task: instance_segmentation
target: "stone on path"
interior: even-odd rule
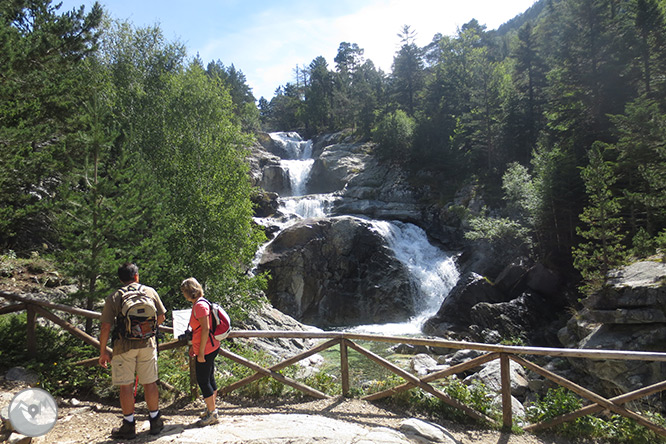
[[[456,442],[446,429],[438,425],[427,422],[419,419],[412,418],[410,419],[404,420],[399,429],[408,436],[416,438],[417,442],[426,443],[435,443],[456,444]]]
[[[203,443],[250,444],[305,444],[309,443],[332,444],[411,444],[415,442],[399,431],[370,424],[360,424],[313,415],[297,414],[275,414],[255,415],[223,417],[218,424],[202,428],[197,428],[190,425],[167,425],[161,435],[155,442],[160,443],[198,444]]]

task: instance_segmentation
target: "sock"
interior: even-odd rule
[[[134,413],[132,413],[132,414],[124,416],[124,419],[129,422],[134,422]]]
[[[155,410],[157,411],[150,411],[149,414],[151,419],[153,419],[158,416],[159,412],[159,410]]]

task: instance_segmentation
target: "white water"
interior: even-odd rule
[[[297,160],[282,160],[280,163],[282,168],[288,172],[290,180],[291,190],[292,196],[303,196],[305,193],[305,186],[315,159],[299,159]]]
[[[384,237],[396,256],[409,270],[420,293],[414,303],[417,314],[407,322],[359,326],[350,330],[356,332],[390,335],[420,335],[423,322],[436,313],[444,299],[459,279],[459,274],[452,256],[429,243],[425,231],[413,224],[375,220],[371,221],[374,229]],[[313,163],[311,141],[303,141],[297,133],[271,133],[270,137],[286,151],[290,158],[281,160],[280,165],[289,174],[291,185],[291,197],[280,198],[280,211],[289,216],[289,221],[277,224],[283,229],[298,219],[320,217],[327,217],[336,197],[332,194],[307,194],[306,186]]]
[[[419,291],[418,299],[414,301],[414,307],[417,307],[417,314],[405,323],[380,324],[355,327],[352,331],[360,333],[374,333],[388,335],[402,335],[419,334],[423,323],[437,312],[444,299],[459,279],[459,273],[455,265],[454,258],[430,243],[424,230],[412,224],[399,222],[373,221],[373,228],[383,236],[393,250],[396,257],[409,271]]]

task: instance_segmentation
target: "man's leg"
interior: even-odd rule
[[[134,410],[134,400],[133,385],[131,384],[119,386],[120,394],[120,400],[121,408],[124,418],[121,427],[113,428],[111,435],[117,439],[132,439],[136,436],[134,419],[128,421],[127,417],[132,416],[133,418]]]
[[[159,408],[159,392],[157,382],[147,384],[143,384],[145,399],[147,406],[149,411],[157,411]]]
[[[134,413],[134,406],[135,402],[133,390],[133,384],[119,386],[120,392],[120,402],[123,415],[126,416],[130,415]]]

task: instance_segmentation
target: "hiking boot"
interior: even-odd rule
[[[121,427],[113,428],[111,434],[112,438],[119,439],[132,439],[136,437],[135,421],[130,422],[124,419],[123,420]]]
[[[156,435],[160,433],[163,429],[164,427],[164,422],[162,418],[161,412],[158,412],[157,416],[155,418],[151,418],[149,419],[150,425],[150,432],[148,432],[152,435]]]
[[[208,411],[206,416],[202,417],[197,423],[198,427],[202,427],[218,423],[218,413],[216,409],[215,411],[211,411],[213,412]]]

